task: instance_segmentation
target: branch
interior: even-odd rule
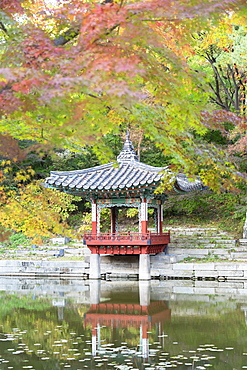
[[[64,45],[75,38],[79,35],[79,30],[80,30],[78,26],[77,27],[71,28],[63,33],[63,34],[57,37],[57,38],[53,40],[54,45],[57,46],[62,46]]]
[[[11,90],[12,88],[13,87],[9,84],[8,84],[4,86],[0,89],[0,95],[3,91],[7,90]]]
[[[220,84],[219,73],[217,74],[214,69],[215,87],[210,83],[209,84],[210,87],[214,93],[216,97],[217,98],[210,97],[211,101],[215,102],[217,104],[221,107],[229,111],[229,105],[227,104],[227,100],[226,98],[224,103],[221,97],[220,90]],[[218,68],[214,66],[215,67],[211,66],[216,69]],[[212,65],[211,61],[210,64]]]
[[[5,34],[9,36],[8,32],[4,24],[0,21],[0,29],[2,29],[3,30]]]
[[[229,107],[222,102],[221,102],[212,96],[210,96],[210,100],[221,107],[227,111],[230,111]]]
[[[236,80],[234,71],[232,67],[228,64],[228,68],[232,77],[233,82],[235,89],[235,103],[233,103],[234,106],[237,112],[239,113],[239,98],[238,93],[239,89],[239,85],[238,85]],[[238,72],[237,69],[236,72]]]
[[[217,68],[212,62],[211,65],[221,84],[224,90],[226,95],[229,99],[233,105],[234,106],[235,106],[234,103],[233,99],[231,98],[230,93],[224,82],[221,77]]]
[[[159,18],[161,19],[143,19],[140,21],[147,22],[145,21],[150,22],[163,22],[161,21],[166,22],[173,22],[177,20],[175,18],[173,19]]]

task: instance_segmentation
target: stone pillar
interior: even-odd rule
[[[96,234],[97,232],[97,206],[96,201],[94,198],[92,201],[92,229],[92,234]]]
[[[139,257],[139,280],[149,280],[151,279],[150,264],[150,255],[148,254],[140,254]]]
[[[91,252],[90,259],[90,265],[89,278],[92,279],[99,279],[101,278],[100,261],[100,254],[92,254]]]
[[[139,302],[141,306],[148,306],[150,303],[150,289],[151,285],[150,280],[140,280],[139,283]]]
[[[141,227],[141,231],[139,231],[143,234],[145,234],[147,233],[148,225],[148,207],[147,200],[144,196],[142,199],[140,213]]]

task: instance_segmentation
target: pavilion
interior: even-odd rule
[[[168,199],[168,193],[159,193],[155,191],[160,185],[165,174],[170,173],[169,167],[154,167],[140,162],[134,149],[128,133],[122,150],[118,156],[117,161],[86,169],[70,171],[52,171],[46,181],[46,186],[90,200],[92,209],[92,231],[83,235],[87,246],[91,250],[89,279],[100,279],[100,255],[127,255],[139,254],[139,280],[150,279],[150,254],[162,253],[170,241],[170,232],[163,232],[163,203]],[[118,221],[118,210],[122,207],[139,208],[139,232],[119,232]],[[173,175],[172,189],[169,193],[184,193],[197,190],[201,190],[205,188],[200,180],[192,182],[187,180],[184,174]],[[102,233],[100,229],[100,213],[103,208],[109,208],[111,216],[111,229],[109,233]],[[155,232],[148,231],[148,208],[154,209]]]

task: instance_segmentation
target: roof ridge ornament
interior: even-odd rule
[[[132,161],[139,161],[135,150],[134,149],[132,142],[130,139],[130,134],[128,130],[126,132],[126,138],[124,143],[123,148],[119,155],[118,154],[117,161],[120,163],[126,163]]]

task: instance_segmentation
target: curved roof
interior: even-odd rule
[[[203,185],[202,181],[198,178],[194,181],[189,181],[186,175],[181,173],[176,175],[174,185],[173,183],[173,187],[175,191],[180,193],[187,192],[195,191],[204,190],[208,189],[208,187]]]
[[[151,193],[159,200],[167,196],[164,194],[153,194],[155,189],[157,188],[165,172],[168,171],[168,167],[155,167],[139,162],[128,133],[122,150],[117,158],[117,163],[113,162],[95,167],[80,170],[68,171],[51,171],[50,177],[46,178],[46,186],[58,189],[76,195],[86,197],[90,196],[109,197],[120,197],[125,195],[134,197]],[[203,185],[199,180],[192,183],[187,180],[185,175],[180,174],[175,178],[174,189],[175,192],[185,192],[193,190],[202,190]]]

